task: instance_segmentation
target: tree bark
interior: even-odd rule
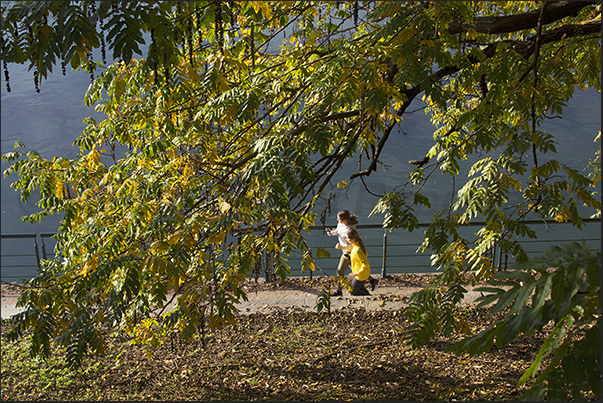
[[[470,29],[472,29],[479,33],[492,34],[504,34],[537,27],[540,14],[540,10],[536,9],[525,13],[501,17],[476,17],[472,22],[456,20],[448,26],[448,33],[455,34],[466,32]],[[542,18],[542,24],[548,24],[567,17],[576,15],[579,11],[588,6],[595,4],[597,3],[593,1],[559,1],[550,3]]]

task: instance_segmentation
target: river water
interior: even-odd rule
[[[84,105],[84,95],[91,79],[86,72],[68,71],[66,77],[57,71],[41,84],[41,93],[36,93],[31,72],[21,65],[9,65],[11,93],[8,93],[3,81],[0,92],[1,110],[1,153],[11,151],[16,140],[23,142],[29,150],[35,149],[45,158],[56,156],[71,158],[78,152],[72,143],[84,129],[83,119],[89,116],[101,119],[101,115]],[[552,120],[543,128],[556,136],[558,154],[554,157],[561,163],[577,168],[585,166],[585,162],[593,158],[597,143],[592,142],[601,127],[601,96],[595,90],[577,93],[566,109],[562,118]],[[408,109],[417,111],[405,116],[398,132],[393,133],[382,156],[383,164],[366,181],[372,193],[380,194],[406,182],[409,173],[415,166],[408,164],[408,159],[420,159],[427,153],[432,144],[433,127],[422,110],[423,105],[417,104]],[[17,176],[13,174],[1,180],[1,234],[43,233],[56,231],[60,217],[51,217],[38,224],[25,224],[19,217],[37,211],[33,203],[23,204],[10,186]],[[428,256],[418,256],[415,251],[422,238],[422,229],[411,233],[396,231],[388,234],[388,272],[431,271]],[[368,217],[378,198],[366,192],[361,182],[357,180],[347,189],[336,192],[327,225],[335,227],[337,210],[347,209],[358,215],[361,224],[380,224],[383,217],[379,215]],[[601,221],[587,224],[582,232],[564,225],[563,230],[545,229],[539,230],[539,237],[553,242],[570,237],[593,239],[600,250]],[[430,197],[433,210],[447,208],[452,192],[451,180],[435,171],[429,186],[423,193]],[[2,251],[2,279],[13,279],[19,276],[29,277],[35,274],[35,267],[13,267],[5,257],[6,252],[23,248],[31,252],[31,240],[23,247],[23,241],[3,240]],[[362,234],[372,256],[371,265],[380,270],[382,245],[385,232],[381,229],[364,229]],[[337,252],[332,248],[336,239],[325,236],[321,231],[314,231],[308,237],[311,246],[325,246],[337,257]],[[357,168],[357,158],[348,161],[345,169],[334,178],[333,184],[348,178]],[[338,258],[319,260],[318,264],[325,273],[332,274]],[[432,213],[426,210],[418,210],[420,222],[429,222]],[[9,165],[2,162],[2,172]],[[456,188],[461,187],[457,180]]]

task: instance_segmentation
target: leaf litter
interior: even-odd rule
[[[46,360],[31,360],[27,354],[26,339],[12,344],[2,337],[2,400],[343,400],[517,400],[526,388],[515,389],[515,385],[538,351],[545,334],[538,333],[532,337],[522,336],[500,350],[495,346],[487,353],[474,357],[447,352],[446,347],[459,340],[461,336],[438,337],[419,349],[412,349],[403,341],[402,332],[407,325],[400,310],[367,311],[359,308],[317,313],[293,309],[279,309],[267,314],[254,313],[240,316],[237,324],[215,331],[193,341],[185,342],[170,336],[150,356],[144,347],[131,344],[128,337],[116,335],[111,337],[106,357],[88,357],[81,369],[70,370],[58,352]],[[474,334],[490,325],[495,318],[488,316],[486,308],[458,307],[457,314],[463,316]],[[380,279],[380,285],[416,286],[425,285],[425,276],[398,275],[389,279]],[[308,287],[308,278],[290,278],[288,284],[249,282],[247,288]],[[327,278],[312,282],[311,287],[321,287]],[[2,327],[3,336],[10,325],[4,320]]]

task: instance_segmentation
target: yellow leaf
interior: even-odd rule
[[[156,241],[151,245],[150,249],[151,253],[156,254],[162,254],[168,251],[170,247],[170,246],[167,242],[161,241]]]
[[[338,183],[337,182],[337,186],[338,190],[340,188],[345,188],[349,185],[348,184],[346,180],[344,180],[342,181]]]
[[[187,179],[193,176],[194,175],[194,171],[193,170],[188,163],[187,163],[184,168],[183,173],[183,177]]]
[[[220,232],[222,233],[215,234],[209,237],[208,239],[208,243],[214,244],[221,243],[224,239],[226,234],[224,233],[226,232]]]
[[[193,241],[194,243],[194,240],[190,233],[181,229],[174,232],[174,233],[167,241],[169,245],[173,245],[182,244],[189,246],[190,246]]]
[[[221,201],[219,207],[221,212],[224,213],[228,212],[231,208],[231,206],[228,202],[224,201]]]
[[[270,20],[272,17],[272,11],[270,5],[266,3],[268,2],[262,1],[260,1],[262,11],[263,15],[266,20]]]
[[[92,256],[85,263],[81,273],[84,277],[85,276],[92,271],[95,271],[98,266],[96,257]]]
[[[100,159],[100,155],[98,151],[94,148],[88,155],[88,165],[89,169],[94,170],[96,169],[99,164]]]
[[[166,269],[167,263],[163,258],[155,256],[150,256],[145,267],[147,269],[151,272],[153,273],[157,273],[161,274],[165,273]]]
[[[54,191],[56,197],[60,199],[63,199],[65,195],[64,182],[60,180],[59,179],[56,183]]]
[[[252,7],[253,7],[255,12],[258,13],[260,11],[261,7],[261,1],[251,1],[250,3]]]

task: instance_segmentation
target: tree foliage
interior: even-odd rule
[[[418,345],[437,331],[451,332],[459,326],[450,310],[465,292],[463,273],[471,270],[480,281],[497,275],[487,252],[497,246],[523,264],[529,260],[517,237],[536,235],[524,219],[534,217],[583,225],[580,208],[600,216],[600,163],[598,155],[585,167],[564,165],[555,160],[555,134],[540,129],[546,119],[560,114],[575,91],[593,88],[600,92],[600,2],[395,2],[389,1],[317,2],[212,1],[178,2],[24,2],[2,5],[1,50],[7,87],[10,91],[8,63],[29,63],[36,89],[58,64],[91,72],[93,80],[86,94],[86,104],[107,115],[101,122],[90,118],[75,144],[79,150],[77,157],[47,159],[19,144],[2,158],[12,164],[5,174],[19,173],[14,186],[24,201],[38,188],[40,211],[25,219],[33,222],[50,214],[65,213],[56,237],[60,259],[48,260],[20,301],[27,309],[17,317],[15,337],[32,328],[34,353],[49,353],[52,339],[67,347],[69,361],[78,365],[87,352],[103,353],[103,329],[120,327],[148,343],[159,343],[166,332],[177,332],[185,339],[235,321],[235,303],[245,296],[238,283],[250,273],[263,252],[273,256],[276,275],[291,273],[285,257],[293,251],[303,252],[302,272],[315,268],[303,234],[318,216],[314,209],[343,165],[357,159],[358,171],[348,179],[365,181],[377,168],[382,152],[412,103],[424,102],[434,125],[433,146],[405,183],[396,184],[379,200],[372,214],[384,214],[384,227],[417,230],[416,206],[432,206],[424,192],[434,171],[460,178],[462,161],[475,160],[447,210],[435,211],[420,248],[432,251],[432,265],[441,269],[439,289],[417,294],[407,314],[416,320],[408,336]],[[486,222],[472,243],[459,234],[459,228],[477,218]],[[533,291],[513,295],[519,309]],[[106,64],[107,50],[117,62]],[[317,305],[329,309],[323,295]],[[101,62],[91,56],[100,49]]]
[[[535,360],[519,381],[518,385],[522,385],[537,374],[537,380],[523,396],[527,400],[581,400],[589,398],[582,392],[591,390],[599,400],[601,391],[601,323],[600,319],[601,303],[601,254],[590,251],[585,244],[572,243],[561,247],[555,246],[546,251],[543,257],[534,259],[521,270],[510,272],[498,271],[488,283],[493,287],[480,287],[475,290],[488,293],[477,306],[491,305],[490,314],[506,310],[506,317],[479,334],[455,344],[449,349],[457,352],[466,351],[472,356],[487,351],[495,345],[501,348],[522,334],[531,336],[551,322],[553,328],[543,344]],[[544,358],[552,354],[551,360],[544,371],[538,373]]]

